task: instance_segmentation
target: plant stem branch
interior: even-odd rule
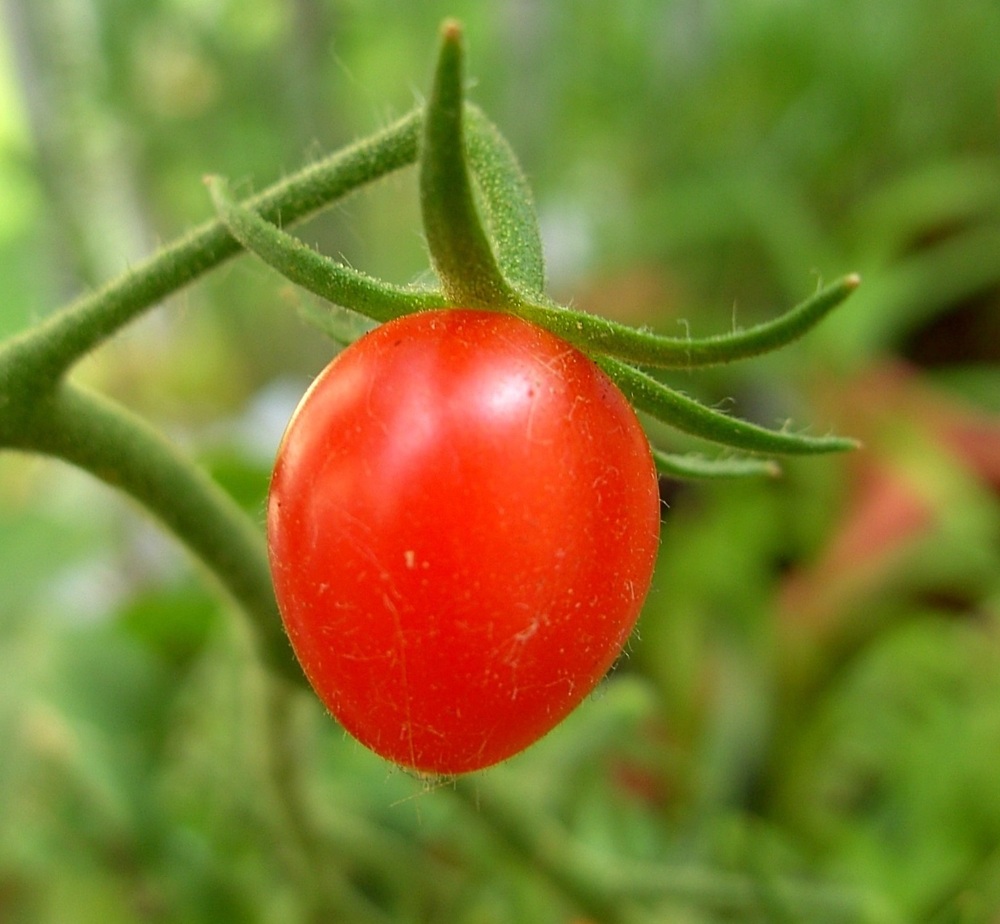
[[[284,676],[303,682],[281,624],[272,589],[263,534],[229,495],[142,419],[108,399],[65,382],[37,402],[14,448],[42,453],[73,464],[128,495],[158,519],[216,576],[233,600],[240,604],[255,626],[264,655]]]
[[[66,308],[8,343],[0,354],[0,362],[16,360],[38,388],[57,380],[78,360],[140,314],[241,250],[221,221],[215,219],[196,228],[104,287],[77,300]],[[306,168],[247,201],[246,205],[272,223],[288,225],[304,218],[355,189],[415,161],[422,113],[417,109],[384,130]]]

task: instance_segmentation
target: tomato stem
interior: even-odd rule
[[[131,497],[153,515],[214,573],[227,591],[249,617],[257,633],[263,654],[281,674],[302,683],[302,676],[283,633],[273,593],[263,535],[230,496],[145,421],[110,400],[67,382],[60,384],[34,405],[17,440],[17,448],[52,456],[76,466]]]
[[[8,387],[22,394],[55,381],[82,357],[148,309],[240,251],[240,247],[219,219],[201,225],[95,292],[87,294],[33,328],[9,341],[0,351],[0,409],[12,399]],[[415,161],[422,113],[417,109],[382,131],[296,173],[245,203],[267,220],[287,225],[302,219],[359,187]],[[11,385],[11,375],[20,385]]]

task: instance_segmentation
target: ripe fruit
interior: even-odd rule
[[[376,328],[336,357],[303,397],[279,448],[268,504],[269,553],[278,600],[290,641],[316,693],[351,735],[389,760],[421,771],[451,774],[487,767],[518,752],[550,730],[594,688],[622,649],[648,591],[658,542],[659,506],[656,475],[647,439],[629,403],[589,358],[548,332],[505,313],[453,309],[413,314]]]

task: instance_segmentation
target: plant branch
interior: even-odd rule
[[[304,682],[285,636],[273,594],[263,534],[229,495],[142,419],[108,399],[65,382],[37,402],[20,433],[14,448],[46,454],[77,466],[128,495],[151,513],[201,561],[207,566],[254,623],[265,656],[284,676]]]
[[[0,353],[0,363],[17,363],[19,373],[41,387],[58,379],[78,360],[140,314],[241,250],[220,220],[205,223],[97,291],[84,296],[49,319],[10,341]],[[417,109],[384,130],[302,170],[247,201],[247,207],[261,214],[267,221],[288,225],[304,218],[363,185],[415,162],[422,115]]]

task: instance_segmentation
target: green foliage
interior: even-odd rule
[[[858,269],[866,284],[794,349],[748,364],[657,373],[657,380],[770,429],[790,417],[861,437],[862,454],[783,462],[783,478],[664,488],[669,501],[656,585],[631,650],[597,697],[521,758],[456,787],[393,772],[342,736],[310,698],[262,669],[246,627],[203,574],[130,507],[65,467],[6,452],[0,458],[0,919],[15,921],[547,921],[557,920],[989,922],[1000,910],[1000,817],[996,804],[1000,477],[995,469],[1000,205],[996,66],[1000,13],[992,1],[833,4],[554,3],[494,4],[90,0],[78,21],[66,4],[25,4],[4,23],[7,52],[0,61],[0,332],[24,331],[70,296],[82,312],[127,265],[149,305],[209,267],[183,261],[195,250],[219,260],[237,250],[213,222],[182,243],[168,275],[147,275],[149,253],[212,215],[200,176],[228,175],[238,199],[309,162],[323,176],[323,157],[408,111],[428,76],[428,51],[441,18],[460,15],[470,42],[475,98],[517,150],[537,204],[551,296],[684,345],[724,330],[742,336],[844,269]],[[71,402],[101,390],[205,457],[221,491],[210,503],[260,520],[269,460],[294,397],[330,355],[329,341],[296,319],[326,308],[248,259],[198,281],[75,369]],[[431,289],[415,177],[401,176],[339,205],[297,232],[310,247],[407,291]],[[534,249],[496,250],[515,289],[542,290]],[[524,216],[499,214],[488,187],[472,192],[493,241]],[[89,342],[53,338],[39,367],[57,368],[105,337],[107,327]],[[335,196],[327,189],[264,215],[283,228]],[[690,469],[694,445],[651,420],[650,433]],[[361,328],[334,315],[334,336],[350,340]],[[499,147],[468,149],[472,169]],[[170,508],[170,485],[148,486]]]

